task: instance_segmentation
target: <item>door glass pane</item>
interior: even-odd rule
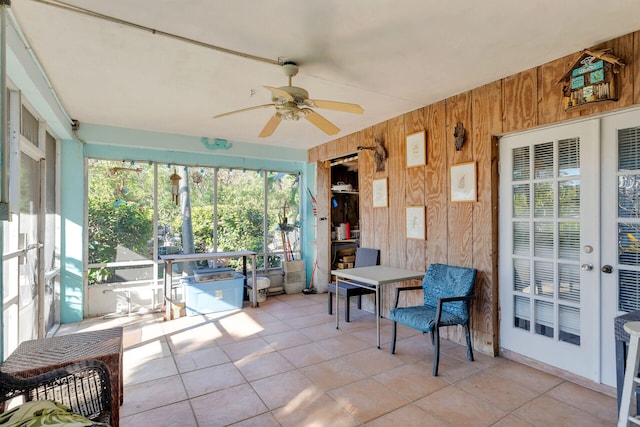
[[[536,295],[540,295],[549,297],[553,297],[554,293],[554,285],[555,281],[554,276],[554,264],[549,262],[536,261],[534,274],[535,274],[535,291]]]
[[[618,216],[624,218],[640,218],[640,174],[631,174],[627,175],[618,175]]]
[[[578,265],[574,264],[558,264],[559,288],[559,299],[579,303],[580,301],[580,269]]]
[[[579,308],[561,305],[560,304],[558,313],[559,315],[559,340],[580,346],[580,312]]]
[[[38,221],[40,213],[40,163],[26,155],[22,153],[20,164],[20,197],[19,220],[19,236],[21,248],[26,250],[26,254],[20,257],[19,268],[19,314],[20,318],[19,331],[21,341],[36,338],[38,331],[38,284],[41,283],[39,276],[39,260]]]
[[[530,149],[529,145],[523,147],[515,148],[513,151],[513,181],[524,180],[530,180],[530,154],[529,156]]]
[[[554,318],[554,304],[548,301],[536,300],[534,301],[535,323],[535,330],[536,334],[549,337],[554,337],[554,327],[555,323]]]
[[[554,214],[554,201],[555,197],[552,183],[548,182],[543,182],[534,184],[534,196],[535,216],[539,218],[551,218]]]
[[[531,216],[530,209],[530,184],[517,184],[513,186],[513,218],[527,218]]]
[[[572,304],[580,304],[580,274],[579,263],[581,252],[581,189],[580,138],[570,138],[553,142],[544,142],[530,145],[526,151],[521,147],[513,150],[514,172],[512,185],[513,215],[513,257],[514,327],[529,330],[538,335],[579,345],[580,341],[580,311]],[[526,172],[529,163],[528,152],[532,153],[533,175],[528,179]]]
[[[580,222],[564,222],[559,224],[558,239],[559,253],[559,257],[566,260],[574,260],[579,261],[580,257]]]
[[[640,224],[638,220],[640,216],[640,127],[618,129],[618,247],[618,310],[629,312],[640,309]]]

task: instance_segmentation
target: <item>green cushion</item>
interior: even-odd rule
[[[29,427],[52,426],[83,427],[91,426],[102,427],[108,427],[108,424],[98,423],[94,422],[83,416],[72,412],[69,408],[57,402],[45,400],[27,402],[0,414],[0,427]]]

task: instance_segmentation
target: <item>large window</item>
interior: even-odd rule
[[[258,252],[258,269],[280,268],[282,261],[299,256],[300,249],[299,234],[299,177],[298,173],[214,168],[186,165],[140,163],[132,161],[115,161],[91,159],[89,163],[88,219],[89,229],[89,284],[156,280],[162,276],[162,264],[157,265],[158,255],[178,253],[198,253],[248,250]],[[189,274],[194,265],[174,265],[175,272]],[[236,267],[235,260],[229,260],[230,265]]]

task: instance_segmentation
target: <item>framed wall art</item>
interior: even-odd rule
[[[406,207],[406,239],[416,239],[423,240],[426,238],[425,221],[425,207],[423,206],[416,207],[410,206],[412,207]]]
[[[476,165],[476,162],[469,162],[453,165],[450,167],[450,186],[451,190],[450,194],[451,198],[451,202],[473,202],[477,201]]]
[[[373,190],[373,198],[372,196],[373,203],[373,207],[387,207],[388,203],[387,198],[387,178],[380,179],[374,179],[372,184]]]
[[[426,131],[422,130],[422,131],[410,134],[406,136],[406,163],[407,167],[424,166],[426,163]]]

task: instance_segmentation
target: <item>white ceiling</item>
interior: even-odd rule
[[[311,98],[358,103],[366,110],[363,115],[325,110],[317,110],[342,130],[337,136],[327,136],[307,121],[283,122],[270,138],[256,137],[273,112],[271,106],[213,120],[213,115],[270,102],[270,94],[263,86],[286,86],[287,80],[279,66],[244,58],[125,25],[52,6],[57,0],[12,0],[11,9],[68,114],[82,123],[89,123],[305,149],[351,133],[415,109],[630,32],[640,30],[640,0],[488,0],[324,0],[320,1],[278,0],[263,1],[247,0],[69,0],[65,3],[167,33],[275,61],[282,59],[297,61],[301,71],[292,83],[308,90]]]

